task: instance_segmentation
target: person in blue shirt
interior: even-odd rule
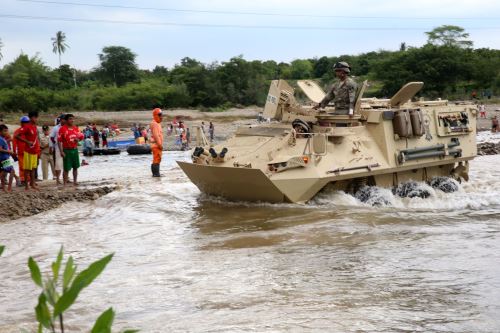
[[[83,152],[84,156],[93,156],[93,143],[91,138],[90,137],[86,137],[83,144]]]
[[[134,135],[134,139],[137,139],[141,137],[142,136],[141,133],[140,128],[137,124],[133,126],[132,129]]]
[[[14,167],[12,161],[11,156],[15,156],[15,152],[11,150],[9,145],[7,141],[7,137],[9,136],[8,127],[2,123],[0,126],[0,171],[1,187],[2,191],[5,191],[5,175],[9,173],[9,177],[7,191],[10,192],[12,191],[12,185],[15,174]]]

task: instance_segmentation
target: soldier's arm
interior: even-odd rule
[[[357,85],[355,82],[351,82],[348,86],[349,100],[349,108],[353,110],[355,106],[356,100]]]
[[[329,103],[334,97],[333,89],[333,85],[332,85],[328,92],[323,99],[319,104],[320,107],[322,108],[326,107]]]

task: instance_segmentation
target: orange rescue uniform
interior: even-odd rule
[[[163,133],[161,125],[161,120],[158,112],[154,112],[153,116],[153,120],[150,125],[151,137],[150,141],[152,150],[153,158],[153,164],[160,164],[162,157],[163,137]]]

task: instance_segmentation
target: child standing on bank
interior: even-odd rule
[[[74,116],[71,114],[66,114],[65,119],[65,124],[59,131],[58,138],[58,142],[62,158],[63,156],[64,167],[63,178],[64,186],[66,186],[68,182],[68,174],[72,169],[73,175],[73,182],[74,186],[78,185],[77,179],[78,175],[78,169],[80,166],[80,162],[78,148],[78,142],[83,140],[84,136],[74,124]]]
[[[0,168],[1,190],[5,192],[5,175],[9,174],[8,184],[7,191],[10,192],[12,191],[12,185],[15,174],[14,167],[12,161],[11,156],[15,157],[15,153],[11,150],[7,140],[9,136],[8,127],[2,123],[0,126]]]

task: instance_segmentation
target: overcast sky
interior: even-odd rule
[[[70,49],[63,55],[63,62],[82,69],[90,69],[98,64],[97,55],[105,45],[117,45],[129,47],[138,55],[137,62],[141,68],[152,68],[156,65],[172,66],[186,56],[195,58],[204,62],[223,61],[241,54],[247,59],[286,61],[302,58],[353,54],[381,49],[396,50],[402,41],[414,46],[421,46],[427,40],[424,32],[443,24],[453,24],[465,27],[477,47],[500,48],[500,0],[424,0],[412,1],[390,0],[353,0],[349,1],[323,0],[255,0],[251,1],[219,0],[186,0],[182,1],[138,0],[54,0],[51,2],[63,2],[145,7],[157,8],[153,10],[96,7],[29,2],[16,0],[0,0],[0,37],[4,43],[2,65],[11,61],[22,52],[32,56],[38,52],[46,64],[53,67],[58,65],[57,56],[52,53],[51,39],[59,29],[65,32]],[[42,17],[139,22],[214,25],[232,25],[232,27],[145,25],[34,20],[33,17]],[[195,12],[158,10],[159,8],[280,14],[282,16],[266,15],[219,14]],[[7,19],[4,15],[29,16],[33,19]],[[274,29],[269,26],[300,27],[296,29]],[[305,27],[323,27],[316,31]],[[240,26],[253,26],[254,28],[233,27]]]

